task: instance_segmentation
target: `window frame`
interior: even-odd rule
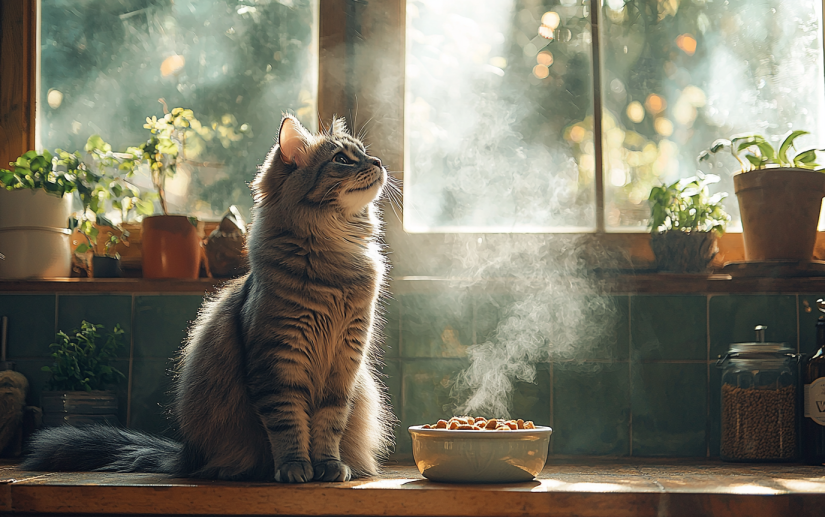
[[[347,117],[356,132],[364,129],[373,153],[381,157],[395,178],[403,181],[404,147],[404,110],[406,31],[406,0],[389,0],[368,3],[358,0],[322,0],[319,6],[319,33],[318,113],[321,121],[327,123],[335,115]],[[0,160],[5,164],[35,146],[38,64],[39,0],[20,0],[0,3],[0,75],[11,79],[0,82]],[[472,242],[487,234],[406,233],[402,224],[403,207],[392,207],[384,203],[386,238],[393,253],[394,277],[441,276],[449,272],[449,250],[455,243]],[[561,238],[576,239],[587,236],[600,248],[626,258],[627,269],[649,269],[655,260],[649,245],[650,234],[645,232],[607,233],[605,229],[601,138],[594,141],[596,153],[596,204],[597,230],[592,234],[552,234]],[[717,262],[744,260],[742,234],[728,233],[722,237]],[[593,59],[594,101],[594,130],[600,133],[601,107],[599,59]],[[600,9],[590,9],[594,55],[599,53],[599,27]],[[374,48],[379,44],[387,57],[378,69],[366,51]],[[819,232],[814,258],[825,258],[825,232]],[[426,248],[428,257],[443,257],[425,264],[412,258]]]

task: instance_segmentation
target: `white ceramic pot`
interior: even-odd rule
[[[0,188],[0,252],[5,258],[0,260],[0,279],[17,279],[67,277],[71,271],[71,259],[70,232],[67,228],[71,207],[71,196],[58,197],[41,190],[21,190],[9,191]]]
[[[13,229],[0,229],[0,252],[5,256],[5,260],[0,260],[0,279],[21,279],[67,277],[71,274],[71,259],[70,230],[64,229],[22,227]]]
[[[26,189],[21,189],[9,191],[0,187],[0,228],[29,227],[46,227],[64,229],[68,227],[68,220],[71,214],[71,195],[60,197],[49,194],[41,189],[34,190]]]

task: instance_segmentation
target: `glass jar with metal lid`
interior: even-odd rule
[[[766,326],[756,326],[756,342],[731,344],[728,353],[716,363],[723,369],[721,391],[721,458],[726,461],[748,462],[783,461],[793,461],[799,458],[798,399],[798,367],[799,355],[783,343],[772,343],[764,342]]]

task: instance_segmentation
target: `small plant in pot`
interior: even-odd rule
[[[103,338],[100,331],[105,327],[83,321],[80,328],[68,334],[61,331],[57,335],[56,342],[50,345],[53,364],[41,369],[51,375],[48,384],[48,390],[41,394],[41,403],[44,414],[44,424],[49,425],[101,423],[118,425],[116,385],[126,376],[111,365],[123,343],[123,331],[118,324]]]
[[[707,271],[713,259],[718,252],[717,239],[723,233],[730,218],[721,205],[726,193],[709,194],[708,185],[718,182],[720,178],[714,175],[705,175],[698,171],[696,176],[679,180],[669,185],[664,185],[652,188],[649,197],[651,212],[650,226],[651,230],[651,246],[654,252],[658,271],[681,273],[701,273]]]
[[[106,217],[107,207],[119,213],[120,221],[128,221],[132,216],[149,215],[154,212],[153,200],[155,193],[141,191],[131,180],[135,171],[137,157],[128,153],[112,153],[111,146],[98,135],[92,135],[86,143],[85,150],[91,155],[99,170],[94,188],[79,191],[81,201],[83,205],[82,217],[77,229],[85,238],[86,242],[81,243],[74,252],[88,256],[86,262],[91,262],[91,276],[98,278],[122,277],[118,248],[129,247],[129,232]]]
[[[98,278],[117,278],[122,276],[120,264],[120,254],[115,250],[118,243],[129,247],[129,232],[119,227],[102,216],[97,216],[95,221],[87,219],[79,223],[78,230],[86,237],[86,242],[79,245],[74,252],[78,254],[87,254],[91,251],[91,276]],[[100,236],[101,228],[106,229],[106,235]]]
[[[0,252],[7,258],[0,262],[0,278],[40,278],[69,276],[71,269],[70,231],[68,226],[71,209],[71,194],[81,188],[85,188],[88,181],[93,179],[77,153],[72,154],[57,149],[54,155],[47,150],[26,152],[15,161],[10,163],[11,169],[0,169]]]
[[[787,135],[776,150],[763,136],[753,134],[739,135],[727,140],[716,140],[710,148],[699,155],[699,162],[710,160],[713,155],[728,150],[741,166],[740,170],[733,178],[741,215],[746,261],[757,262],[775,261],[804,263],[811,261],[816,240],[818,223],[822,199],[825,194],[825,175],[817,167],[817,149],[807,149],[790,155],[791,151],[795,151],[795,140],[808,132],[796,130]]]
[[[179,215],[170,215],[167,200],[166,181],[175,175],[180,165],[211,165],[192,161],[217,133],[223,134],[225,141],[227,133],[233,135],[232,142],[242,137],[231,127],[223,123],[206,126],[200,123],[191,110],[176,107],[159,119],[155,117],[148,118],[144,127],[151,132],[151,137],[138,147],[131,147],[127,151],[149,166],[153,184],[157,193],[162,214],[143,218],[142,224],[142,265],[144,278],[195,278],[199,277],[203,237],[196,218]]]

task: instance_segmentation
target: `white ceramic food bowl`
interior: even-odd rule
[[[436,429],[425,429],[420,426],[412,426],[408,428],[412,438],[413,457],[419,470],[424,477],[434,481],[462,483],[506,483],[530,481],[535,478],[545,465],[552,428],[539,426],[534,429],[503,431],[468,431]]]

